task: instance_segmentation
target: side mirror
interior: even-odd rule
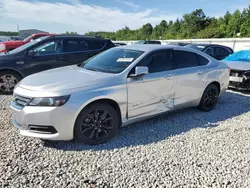
[[[138,66],[136,67],[135,68],[135,74],[131,74],[130,77],[141,77],[139,76],[147,75],[149,72],[148,67],[142,66]]]
[[[28,56],[32,57],[35,56],[36,52],[32,50],[31,50],[29,51],[28,52]]]

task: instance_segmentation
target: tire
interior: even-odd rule
[[[210,84],[205,90],[202,96],[199,106],[198,106],[200,110],[207,112],[212,110],[216,105],[218,100],[219,94],[219,90],[218,86],[217,86],[214,84]]]
[[[13,92],[14,88],[19,81],[21,81],[22,77],[17,73],[12,71],[5,70],[7,71],[0,71],[0,94],[9,95],[11,95]]]
[[[110,105],[105,103],[93,103],[82,110],[80,114],[79,114],[75,124],[74,133],[77,139],[82,142],[91,145],[95,145],[102,144],[106,142],[117,134],[120,124],[120,119],[118,114],[114,108]]]

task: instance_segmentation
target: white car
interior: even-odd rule
[[[229,81],[229,69],[224,63],[220,63],[211,57],[203,53],[193,49],[164,45],[129,45],[127,46],[117,47],[106,51],[85,62],[80,66],[70,66],[51,70],[32,75],[23,79],[16,87],[14,91],[14,99],[11,104],[13,112],[13,124],[19,129],[21,134],[25,136],[29,136],[47,140],[70,140],[75,137],[87,144],[100,144],[115,136],[119,128],[122,126],[176,109],[190,107],[198,107],[204,111],[209,111],[214,108],[220,95],[227,89]]]

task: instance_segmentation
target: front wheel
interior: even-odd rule
[[[111,105],[103,103],[95,103],[88,106],[84,109],[82,111],[79,115],[76,121],[74,132],[77,139],[87,144],[94,145],[100,144],[104,143],[115,136],[118,130],[120,122],[118,114],[114,108]]]
[[[209,85],[207,88],[206,88],[204,92],[201,100],[199,105],[199,109],[203,110],[201,111],[205,111],[207,112],[213,109],[217,103],[219,95],[219,88],[214,84]]]
[[[10,71],[1,71],[0,74],[0,94],[4,94],[8,95],[13,93],[14,88],[18,82],[22,79],[21,76],[14,72]]]

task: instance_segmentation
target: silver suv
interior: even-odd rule
[[[14,91],[14,99],[11,104],[13,112],[13,124],[19,129],[22,135],[35,137],[47,140],[70,140],[75,137],[87,144],[100,144],[115,136],[120,127],[141,120],[173,110],[180,108],[193,107],[197,106],[204,111],[210,111],[216,105],[218,98],[227,88],[229,81],[229,72],[228,68],[224,63],[220,63],[211,57],[201,52],[192,49],[163,45],[131,45],[111,49],[100,54],[86,61],[80,66],[71,66],[54,69],[29,76],[22,80],[16,87]]]

